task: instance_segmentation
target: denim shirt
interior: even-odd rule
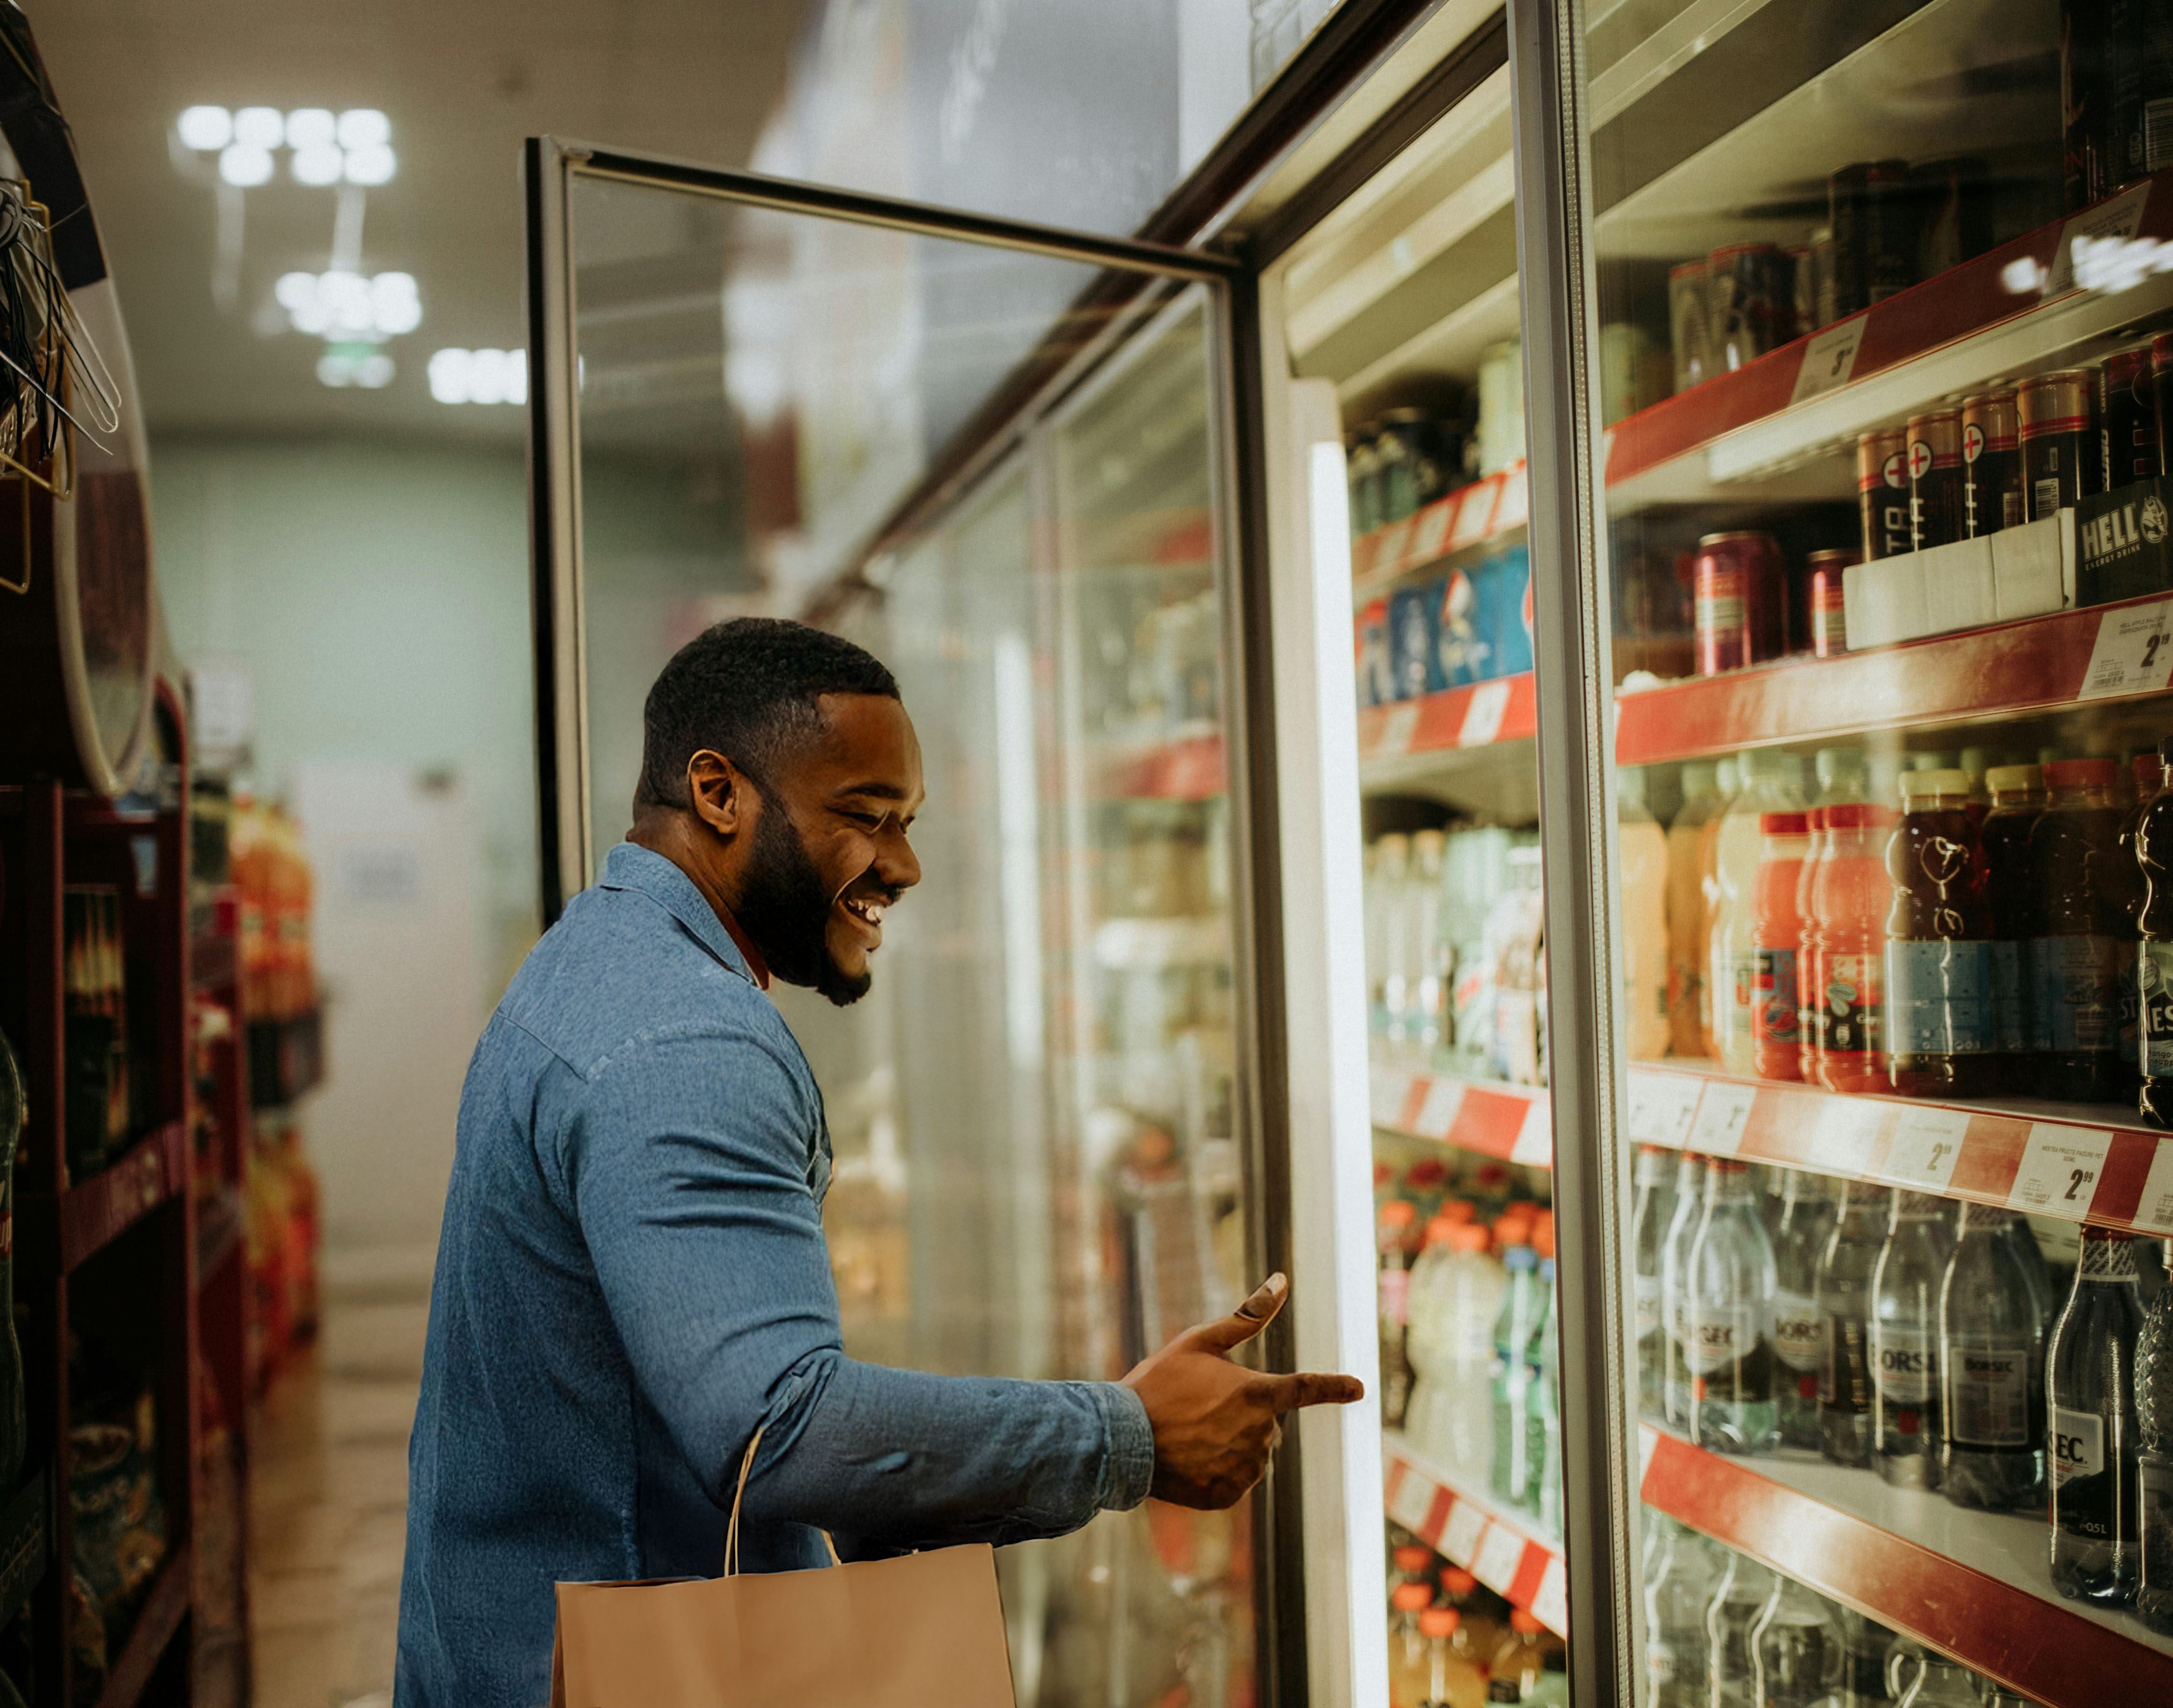
[[[624,843],[526,960],[478,1043],[464,1086],[414,1430],[395,1693],[401,1708],[533,1708],[548,1700],[555,1582],[716,1574],[738,1464],[758,1425],[763,1437],[747,1489],[741,1553],[747,1570],[819,1566],[827,1529],[846,1559],[960,1541],[1006,1542],[1061,1533],[1146,1497],[1152,1471],[1152,1433],[1135,1395],[1117,1385],[939,1377],[846,1359],[820,1218],[831,1161],[820,1096],[798,1044],[700,892],[667,858]]]

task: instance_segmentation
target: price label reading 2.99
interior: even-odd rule
[[[2112,1141],[2110,1131],[2037,1122],[2031,1126],[2021,1162],[2007,1200],[2009,1209],[2079,1219],[2089,1210]]]
[[[1931,1108],[1907,1111],[1900,1117],[1881,1173],[1889,1182],[1922,1191],[1944,1192],[1949,1184],[1960,1156],[1969,1118],[1965,1111]]]

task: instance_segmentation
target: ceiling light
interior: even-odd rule
[[[328,348],[316,364],[316,376],[326,387],[380,389],[390,382],[396,370],[391,358],[369,346],[335,345]]]
[[[283,128],[286,146],[297,151],[328,147],[336,143],[337,121],[328,109],[306,108],[292,110],[286,115]]]
[[[218,158],[218,174],[225,183],[240,187],[251,187],[265,184],[273,174],[273,161],[270,151],[265,147],[237,142],[224,147]]]
[[[273,295],[298,331],[311,336],[359,340],[375,340],[412,331],[423,317],[416,282],[411,274],[395,272],[369,277],[337,269],[320,274],[296,272],[283,275],[275,284]]]
[[[378,186],[387,182],[394,176],[396,162],[393,150],[382,143],[348,148],[345,157],[345,176],[349,182],[360,186]]]
[[[428,374],[432,397],[444,404],[522,405],[527,401],[528,380],[526,351],[487,348],[471,350],[455,348],[437,350],[429,363]]]
[[[383,145],[390,142],[391,127],[387,116],[380,110],[370,109],[356,109],[344,111],[339,115],[337,123],[337,137],[342,148],[353,150]]]
[[[177,120],[176,131],[183,144],[192,150],[210,151],[223,149],[233,138],[233,118],[226,108],[216,105],[195,105],[184,110]]]
[[[290,159],[290,168],[294,181],[308,186],[322,186],[337,183],[342,176],[344,157],[337,145],[313,145],[294,148]]]
[[[283,145],[285,139],[285,123],[283,116],[278,109],[267,106],[251,106],[241,109],[234,115],[234,140],[238,143],[267,151]]]

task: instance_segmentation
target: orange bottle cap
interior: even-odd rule
[[[1392,1557],[1397,1570],[1406,1572],[1424,1571],[1431,1563],[1433,1556],[1431,1549],[1421,1544],[1402,1544],[1394,1549]]]
[[[1397,1586],[1391,1594],[1391,1607],[1399,1613],[1418,1613],[1426,1609],[1432,1603],[1432,1592],[1429,1587],[1421,1583],[1408,1583]]]
[[[1534,1634],[1541,1631],[1544,1628],[1539,1619],[1528,1610],[1516,1608],[1511,1613],[1510,1624],[1512,1630],[1521,1634]]]
[[[1460,1615],[1457,1609],[1448,1608],[1429,1607],[1420,1614],[1418,1624],[1421,1634],[1429,1639],[1444,1639],[1453,1635],[1460,1624]]]

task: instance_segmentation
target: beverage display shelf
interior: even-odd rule
[[[2173,1135],[2141,1126],[2132,1107],[2004,1099],[1996,1102],[1952,1102],[1875,1094],[1842,1094],[1799,1083],[1746,1080],[1718,1074],[1698,1062],[1673,1060],[1630,1066],[1625,1127],[1631,1142],[1741,1158],[2003,1206],[2029,1214],[2161,1236],[2173,1235]]]
[[[13,1622],[42,1577],[49,1563],[50,1548],[48,1477],[43,1467],[30,1472],[0,1513],[0,1627]]]
[[[69,1274],[186,1186],[188,1172],[187,1126],[176,1119],[154,1130],[103,1169],[60,1193],[20,1193],[17,1210],[25,1265],[34,1271],[51,1267]]]
[[[237,983],[240,973],[237,940],[230,935],[208,934],[193,938],[190,946],[190,982],[192,991],[205,993],[229,989]]]
[[[2063,1599],[2049,1576],[2047,1528],[2044,1517],[1976,1511],[1955,1506],[1936,1493],[1893,1488],[1872,1471],[1838,1467],[1799,1454],[1741,1459],[1711,1453],[1651,1423],[1641,1425],[1643,1503],[2052,1708],[2100,1708],[2100,1704],[2173,1701],[2173,1640],[2155,1635],[2132,1614]]]
[[[1227,960],[1232,949],[1228,919],[1221,914],[1158,917],[1117,917],[1103,919],[1093,928],[1094,960],[1103,969],[1114,972],[1151,971],[1165,967],[1218,963]]]
[[[97,1708],[131,1708],[138,1701],[190,1606],[193,1587],[191,1549],[186,1540],[174,1548],[160,1569],[131,1631],[109,1669],[106,1683],[97,1700]]]
[[[1375,1127],[1530,1167],[1545,1168],[1551,1165],[1550,1106],[1545,1088],[1467,1077],[1376,1061],[1371,1068],[1371,1107]]]
[[[1558,1635],[1566,1634],[1566,1573],[1559,1542],[1545,1537],[1529,1514],[1507,1511],[1485,1492],[1471,1488],[1415,1450],[1398,1431],[1383,1431],[1385,1506],[1388,1517],[1456,1565],[1465,1569],[1514,1606],[1527,1609]]]
[[[1943,398],[2103,353],[2092,342],[2111,340],[2173,304],[2173,274],[2147,272],[2121,290],[2073,284],[2073,245],[2078,237],[2162,243],[2173,237],[2173,168],[2095,207],[2025,234],[1826,327],[1629,416],[1604,432],[1602,457],[1610,509],[1617,513],[1651,505],[1805,496],[1804,465],[1822,455],[1834,460],[1825,496],[1845,497],[1854,471],[1845,459],[1860,433],[1901,423],[1910,413]],[[1758,483],[1777,477],[1781,488],[1766,492]]]
[[[1529,491],[1526,465],[1521,459],[1509,468],[1482,478],[1424,506],[1411,515],[1360,536],[1352,545],[1353,601],[1361,606],[1414,572],[1523,532],[1529,520]]]
[[[1525,672],[1387,704],[1360,709],[1357,721],[1360,757],[1366,784],[1374,786],[1398,768],[1393,762],[1531,740],[1536,732],[1536,700],[1532,673]]]
[[[216,1277],[221,1265],[235,1254],[242,1244],[243,1216],[237,1198],[224,1193],[199,1203],[196,1237],[196,1285],[201,1290]]]
[[[1159,800],[1201,801],[1227,793],[1225,744],[1218,730],[1105,750],[1096,769],[1094,795],[1104,800]]]
[[[295,1016],[280,1019],[251,1019],[246,1024],[251,1107],[259,1109],[290,1106],[321,1081],[325,1075],[322,1010],[312,1008]]]

